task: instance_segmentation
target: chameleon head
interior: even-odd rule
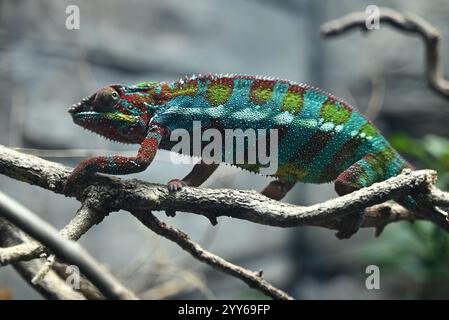
[[[125,87],[118,85],[112,85],[101,89],[72,106],[68,111],[72,116],[74,122],[84,128],[99,134],[109,139],[124,143],[139,143],[144,139],[149,117],[140,101],[135,100],[132,96],[125,94]]]

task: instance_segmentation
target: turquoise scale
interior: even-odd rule
[[[171,130],[178,128],[191,129],[193,121],[201,121],[202,127],[207,127],[213,119],[218,119],[224,128],[235,129],[268,129],[283,126],[287,128],[287,132],[281,141],[278,149],[279,155],[278,163],[280,167],[288,163],[292,157],[309,143],[311,138],[321,130],[334,133],[323,149],[309,163],[303,163],[299,160],[296,166],[304,169],[309,174],[303,179],[309,182],[319,182],[325,168],[331,161],[342,145],[353,138],[352,132],[356,131],[358,133],[367,120],[355,110],[351,114],[351,118],[335,132],[330,123],[325,123],[320,114],[323,103],[329,98],[327,94],[312,88],[305,90],[303,98],[303,104],[300,112],[295,115],[288,112],[282,112],[281,107],[291,84],[280,81],[274,82],[272,98],[264,104],[258,104],[251,100],[250,94],[254,79],[250,78],[234,78],[232,94],[224,105],[214,106],[207,100],[207,93],[210,83],[210,79],[205,79],[197,79],[198,91],[195,96],[179,96],[172,99],[167,103],[167,108],[154,116],[153,120],[164,124]],[[370,141],[366,140],[358,146],[353,159],[349,159],[343,166],[342,171],[369,153],[375,153],[389,146],[380,133]],[[404,163],[403,158],[397,157],[390,163],[386,169],[389,174],[395,173]],[[367,166],[366,170],[370,172],[369,164],[362,164]]]
[[[368,162],[364,160],[360,160],[358,163],[360,166],[370,178],[370,181],[366,181],[364,177],[362,176],[358,177],[360,178],[358,179],[361,186],[365,187],[369,185],[371,180],[372,181],[375,180],[375,172],[374,172],[372,167],[371,166]]]
[[[304,95],[304,100],[301,112],[294,117],[289,127],[288,132],[285,137],[280,143],[279,150],[279,164],[286,164],[291,157],[309,142],[310,138],[318,131],[318,120],[320,117],[320,109],[322,104],[327,100],[327,96],[313,90],[307,90]]]

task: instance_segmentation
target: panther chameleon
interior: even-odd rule
[[[181,128],[191,132],[193,121],[201,121],[201,130],[215,128],[221,132],[225,129],[278,129],[278,170],[272,175],[274,179],[262,192],[265,196],[278,200],[282,199],[297,181],[308,183],[323,183],[335,181],[335,189],[338,195],[344,195],[397,175],[405,168],[411,168],[410,164],[395,151],[375,126],[358,111],[342,100],[324,91],[305,84],[300,84],[289,81],[264,77],[241,75],[198,75],[171,82],[145,82],[130,86],[120,85],[111,85],[97,91],[69,109],[75,123],[109,139],[124,143],[140,144],[140,148],[136,156],[128,157],[118,155],[97,157],[81,162],[67,180],[67,187],[96,172],[115,174],[128,174],[143,171],[150,165],[159,149],[170,150],[173,145],[169,138],[172,131]],[[184,186],[200,186],[217,168],[219,163],[206,163],[202,158],[185,178],[172,180],[167,184],[170,191],[180,190]],[[262,164],[230,163],[258,174]],[[356,221],[344,230],[340,230],[340,237],[347,238],[357,230],[356,222],[361,219],[352,219]]]

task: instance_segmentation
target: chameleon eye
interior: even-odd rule
[[[116,103],[120,96],[119,95],[116,91],[101,91],[97,93],[93,102],[93,106],[96,111],[101,112],[107,112],[111,111]]]
[[[119,94],[115,91],[113,91],[111,95],[111,97],[115,100],[117,100],[119,98]]]

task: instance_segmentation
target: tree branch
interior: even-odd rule
[[[74,290],[62,279],[53,271],[49,271],[45,278],[40,282],[36,284],[31,283],[32,279],[39,270],[43,267],[44,263],[41,258],[30,261],[20,261],[13,264],[13,266],[23,279],[28,283],[46,298],[48,299],[69,300],[82,300],[86,299],[83,294]],[[18,245],[20,243],[30,241],[32,240],[30,238],[6,220],[0,217],[0,245],[6,247]]]
[[[51,190],[58,192],[62,186],[58,182],[58,175],[71,172],[65,168],[55,163],[51,163],[36,157],[32,157],[26,160],[21,157],[30,157],[0,146],[0,169],[7,168],[3,173],[8,172],[11,177],[19,177],[20,180],[30,182],[28,179],[34,179],[35,183]],[[184,247],[191,248],[190,252],[196,257],[205,257],[199,261],[208,261],[213,266],[218,265],[221,271],[230,268],[228,273],[236,275],[250,285],[275,298],[284,299],[292,299],[287,294],[269,284],[258,275],[241,267],[232,264],[223,259],[208,252],[190,240],[186,235],[182,236],[178,230],[167,227],[157,223],[159,221],[154,217],[152,228],[153,231],[158,232],[162,231],[164,236],[169,235],[168,238]],[[100,222],[104,217],[102,201],[99,197],[91,198],[87,198],[86,203],[94,204],[102,210],[95,210],[86,205],[82,206],[73,220],[65,227],[61,230],[60,234],[69,239],[76,240],[95,224]],[[0,249],[0,262],[5,264],[26,259],[31,259],[46,251],[46,248],[36,243],[27,243],[10,248]],[[25,161],[32,161],[33,166],[28,167]],[[31,169],[31,170],[37,170],[29,175],[26,172]],[[23,168],[18,170],[16,165]],[[109,180],[118,180],[114,179],[105,178]],[[142,219],[147,222],[150,220]],[[212,262],[208,260],[212,258]]]
[[[417,34],[423,39],[426,51],[426,78],[431,88],[436,92],[448,98],[449,96],[449,81],[444,78],[443,74],[440,50],[440,41],[441,35],[439,31],[428,22],[416,15],[410,13],[404,14],[388,8],[380,8],[379,22],[388,24],[406,33]],[[321,26],[321,34],[326,37],[338,36],[354,29],[359,28],[363,31],[370,31],[366,26],[367,14],[364,12],[354,12],[332,21],[325,23]]]
[[[352,212],[365,209],[362,227],[375,227],[378,234],[389,223],[402,220],[429,219],[448,231],[449,227],[445,215],[434,206],[449,204],[449,195],[433,186],[436,176],[435,172],[430,170],[420,171],[406,172],[398,176],[353,193],[318,204],[306,207],[297,206],[269,199],[254,191],[246,191],[226,189],[217,190],[205,188],[187,188],[175,193],[168,192],[165,185],[158,185],[136,180],[128,180],[97,174],[70,191],[66,196],[72,196],[84,203],[88,210],[80,213],[63,229],[70,238],[77,238],[103,217],[92,213],[117,211],[123,209],[132,213],[148,227],[157,233],[175,242],[199,260],[240,279],[264,293],[277,298],[290,298],[287,294],[275,288],[256,274],[241,267],[231,264],[223,259],[204,250],[179,230],[168,227],[150,214],[143,214],[152,210],[181,211],[203,215],[212,221],[222,215],[277,227],[318,226],[337,230],[339,219]],[[59,164],[44,160],[37,157],[20,153],[0,145],[0,172],[13,178],[37,185],[57,193],[63,193],[63,183],[72,170]],[[380,204],[388,200],[411,194],[420,198],[420,213],[416,214],[394,204]],[[8,262],[33,257],[44,249],[33,248],[24,250],[25,254],[16,256],[9,254]],[[89,224],[80,218],[81,213],[88,216]],[[80,232],[78,226],[84,226]]]
[[[211,253],[204,249],[198,244],[194,242],[183,232],[177,229],[168,226],[155,217],[151,212],[139,211],[134,211],[131,213],[143,223],[143,224],[156,233],[174,242],[197,259],[217,269],[233,276],[243,281],[253,288],[257,289],[273,299],[288,300],[294,299],[286,293],[276,288],[262,278],[262,274],[259,272],[252,272],[244,268],[231,263],[216,255]]]
[[[99,266],[95,259],[77,243],[71,240],[68,240],[60,235],[52,226],[40,218],[35,214],[17,202],[0,192],[0,214],[5,218],[23,230],[28,234],[45,245],[61,258],[70,263],[78,266],[81,271],[110,299],[134,299],[136,298],[130,291],[125,288],[108,272]]]
[[[82,274],[80,274],[79,285],[79,291],[83,294],[86,299],[91,300],[105,300],[106,298],[98,289],[94,284]],[[67,280],[71,274],[67,273],[69,265],[56,261],[52,267],[53,271],[57,274],[64,280]]]
[[[83,205],[77,212],[73,219],[60,231],[60,235],[69,240],[77,241],[77,240],[92,227],[102,221],[104,217],[104,214],[96,210],[94,210]],[[28,242],[5,248],[0,248],[0,265],[3,265],[16,262],[18,261],[29,260],[36,258],[47,252],[47,248],[36,241]]]
[[[100,174],[95,175],[66,194],[86,203],[89,208],[107,212],[123,209],[128,211],[143,210],[153,211],[158,210],[184,211],[211,217],[228,216],[267,225],[282,227],[309,226],[319,226],[333,229],[337,228],[335,219],[354,211],[378,204],[397,197],[415,193],[433,196],[437,189],[432,186],[437,174],[429,169],[402,174],[353,193],[318,204],[306,207],[298,206],[269,199],[254,191],[247,191],[228,189],[186,188],[176,193],[170,193],[164,185],[153,184],[137,180],[127,180]],[[56,193],[63,193],[63,183],[72,170],[65,166],[30,155],[23,154],[0,145],[0,172],[13,178],[43,187]],[[385,216],[385,206],[380,216],[374,209],[368,210],[363,223],[362,227],[376,227],[400,220],[417,220],[418,215],[404,210],[401,215],[391,214]],[[443,218],[436,222],[447,231],[448,227]],[[440,191],[440,198],[449,199],[449,194]]]

